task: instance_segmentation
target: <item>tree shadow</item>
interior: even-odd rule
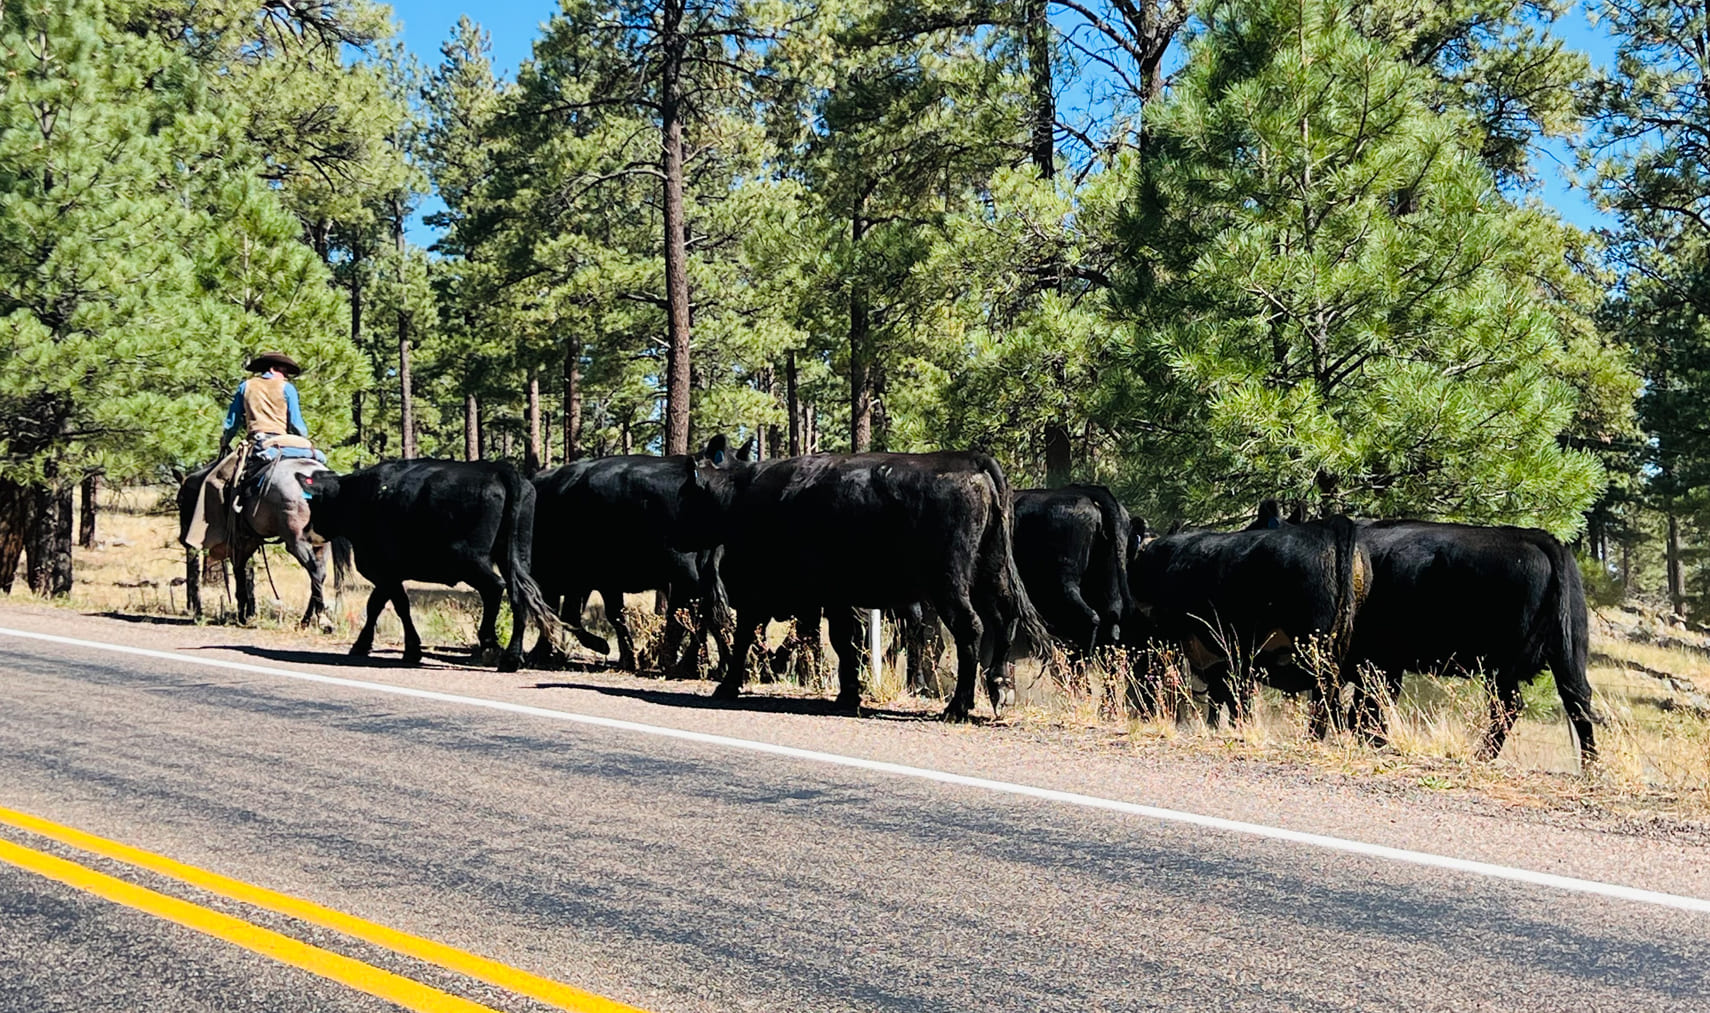
[[[658,689],[628,686],[615,686],[586,682],[553,681],[535,683],[529,688],[541,690],[560,689],[583,690],[665,706],[711,710],[729,710],[788,715],[845,717],[917,723],[940,720],[940,712],[875,707],[863,704],[856,712],[837,705],[833,698],[760,695],[745,695],[733,700],[716,699],[706,692],[683,689]],[[988,723],[990,718],[974,718],[975,723]]]

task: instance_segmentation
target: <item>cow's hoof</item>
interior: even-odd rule
[[[730,701],[738,699],[740,691],[739,687],[729,683],[720,683],[714,690],[711,697],[716,700]]]
[[[499,672],[504,673],[516,672],[520,670],[522,660],[520,656],[508,653],[500,656],[497,663],[497,668]]]
[[[858,713],[861,705],[860,694],[846,695],[840,695],[834,701],[834,709],[841,712]]]
[[[366,657],[370,654],[371,646],[370,644],[358,642],[351,647],[348,654],[353,657]]]
[[[633,654],[625,654],[620,656],[616,663],[616,669],[627,672],[634,672],[638,670],[637,660]]]
[[[416,649],[407,649],[403,652],[401,661],[406,665],[413,666],[420,665],[423,659],[423,652],[418,648]]]
[[[956,723],[969,721],[971,716],[971,705],[959,702],[952,702],[943,714],[943,721]]]

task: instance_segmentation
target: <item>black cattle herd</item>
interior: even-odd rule
[[[719,698],[735,698],[747,676],[749,650],[768,620],[826,620],[838,660],[839,704],[854,709],[860,701],[858,609],[882,609],[948,630],[956,649],[957,680],[945,717],[967,719],[981,674],[995,711],[1009,698],[1008,660],[1058,642],[1072,655],[1107,647],[1170,644],[1206,683],[1213,721],[1221,708],[1238,717],[1249,703],[1236,674],[1247,672],[1286,692],[1311,694],[1310,723],[1318,735],[1344,721],[1377,740],[1384,734],[1380,691],[1397,692],[1403,671],[1482,673],[1490,685],[1491,713],[1479,754],[1494,757],[1521,709],[1520,686],[1549,668],[1583,757],[1596,756],[1587,678],[1587,614],[1579,573],[1571,551],[1543,530],[1414,521],[1283,520],[1269,504],[1245,531],[1177,531],[1151,539],[1107,489],[1092,485],[1012,492],[995,460],[979,452],[826,454],[751,462],[719,436],[694,456],[621,456],[573,462],[526,480],[506,463],[411,460],[301,477],[317,534],[354,553],[355,566],[374,586],[354,654],[370,650],[377,616],[392,602],[405,628],[405,659],[418,660],[422,649],[402,582],[468,583],[482,596],[481,649],[496,652],[498,605],[509,594],[514,626],[499,669],[518,669],[527,624],[541,632],[530,662],[546,663],[564,649],[566,634],[604,655],[609,645],[581,626],[587,597],[598,591],[617,635],[620,667],[635,668],[637,651],[623,608],[624,592],[661,591],[670,604],[660,657],[666,669],[693,669],[706,634],[718,643]],[[732,641],[717,618],[734,609]],[[679,616],[693,616],[697,635],[689,638]]]

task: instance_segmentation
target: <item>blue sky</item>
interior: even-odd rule
[[[494,68],[502,76],[511,78],[522,61],[528,58],[542,23],[558,8],[553,1],[516,3],[501,0],[485,5],[472,5],[464,0],[392,0],[393,9],[402,26],[402,42],[427,66],[440,60],[439,47],[460,17],[467,14],[491,33]],[[1607,224],[1607,219],[1594,208],[1583,189],[1571,185],[1572,154],[1565,142],[1548,144],[1537,156],[1542,197],[1569,221],[1585,229]],[[1592,25],[1581,2],[1554,26],[1570,47],[1586,52],[1595,66],[1607,66],[1613,61],[1614,43],[1600,28]],[[412,240],[426,246],[434,240],[434,232],[421,225],[418,219],[409,232]]]

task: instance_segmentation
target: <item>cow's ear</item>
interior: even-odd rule
[[[754,453],[756,446],[756,441],[755,437],[751,435],[736,453],[736,460],[742,462],[747,462],[754,459]]]

